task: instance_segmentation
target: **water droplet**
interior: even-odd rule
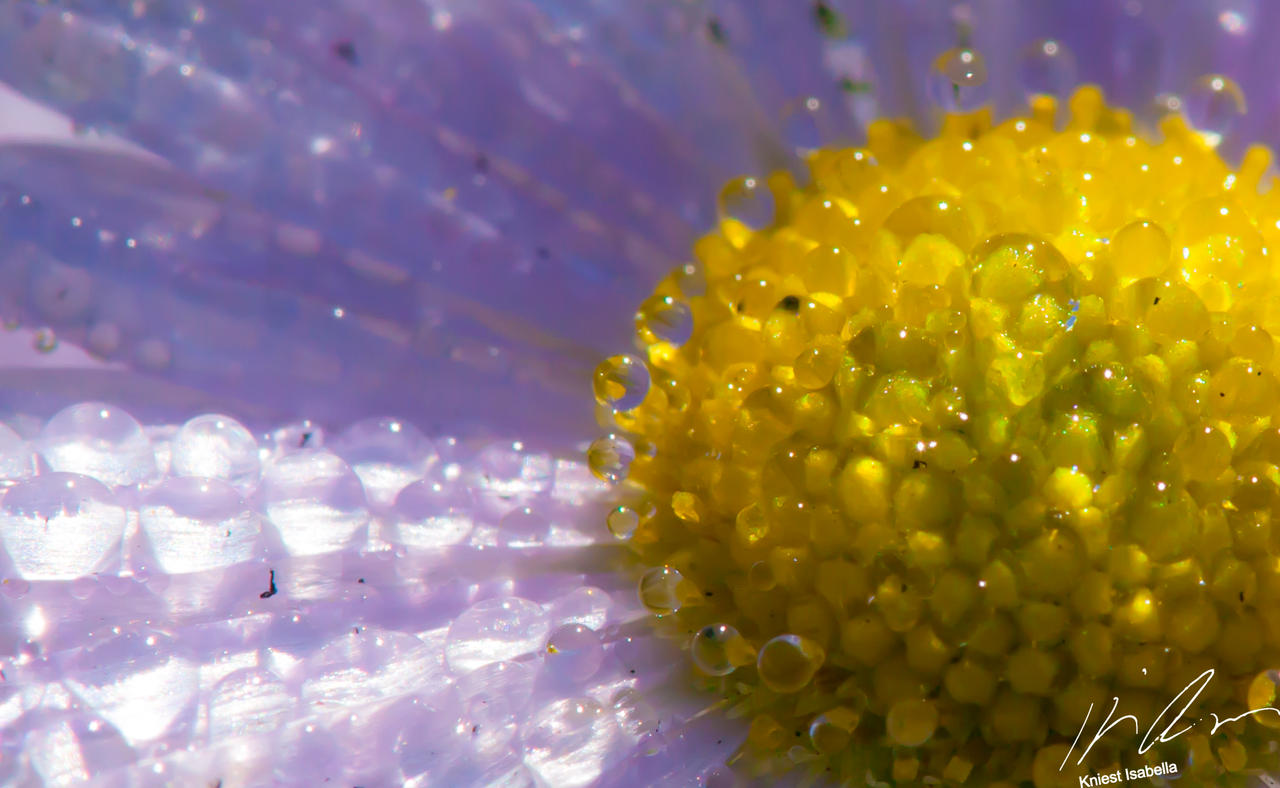
[[[397,495],[393,508],[393,520],[388,537],[393,543],[414,547],[431,548],[442,547],[459,543],[471,533],[473,526],[471,514],[473,495],[467,486],[456,481],[451,482],[423,479],[408,485]]]
[[[499,529],[508,546],[525,547],[541,545],[544,541],[549,529],[549,521],[544,515],[527,506],[522,506],[507,512],[499,522]]]
[[[358,478],[340,458],[326,450],[302,450],[279,458],[264,471],[261,490],[264,511],[279,533],[286,549],[293,555],[314,555],[337,551],[362,539],[369,516],[363,488]]]
[[[41,353],[50,353],[57,349],[59,341],[53,328],[43,327],[36,330],[33,335],[32,342],[32,347],[37,351]]]
[[[296,706],[296,699],[283,682],[270,671],[258,668],[247,668],[228,674],[214,686],[208,701],[209,735],[216,742],[235,736],[272,733],[288,721]]]
[[[775,216],[775,208],[772,194],[764,182],[753,176],[744,176],[732,180],[724,186],[718,196],[718,210],[721,219],[734,219],[753,229],[761,229],[771,224]]]
[[[593,389],[597,401],[620,411],[629,411],[640,405],[649,390],[650,380],[648,371],[644,363],[630,356],[619,355],[608,358],[595,369],[593,380]]]
[[[643,574],[639,584],[639,595],[641,603],[651,612],[658,616],[672,614],[678,611],[688,597],[687,581],[679,571],[669,566],[651,568]]]
[[[93,477],[110,486],[119,486],[135,484],[155,477],[157,470],[151,443],[136,420],[122,409],[102,403],[90,402],[70,406],[55,414],[44,427],[38,439],[39,451],[54,470],[82,474]]]
[[[828,112],[821,100],[810,95],[791,102],[782,110],[781,129],[783,142],[792,151],[802,159],[823,146],[824,140],[829,133],[830,120],[827,116]]]
[[[656,730],[661,719],[652,706],[639,691],[629,687],[620,690],[613,696],[611,703],[618,723],[622,730],[636,738]]]
[[[611,434],[591,442],[587,455],[589,468],[596,477],[611,483],[616,483],[625,478],[632,462],[635,458],[635,449],[629,441],[617,435]]]
[[[538,651],[545,643],[550,626],[541,605],[515,596],[479,602],[460,615],[450,626],[445,647],[445,659],[450,669],[455,673],[467,672],[493,662],[511,659]]]
[[[587,586],[577,588],[553,603],[550,617],[553,622],[563,624],[582,624],[597,631],[601,630],[608,620],[612,602],[609,594],[599,588]]]
[[[0,507],[0,536],[17,572],[26,579],[69,580],[97,571],[111,571],[119,560],[126,515],[112,492],[95,479],[72,473],[54,472],[20,482],[8,490]]]
[[[757,658],[757,669],[762,682],[775,692],[784,693],[797,692],[808,684],[825,660],[825,652],[819,644],[807,638],[792,634],[784,634],[771,639],[760,648]]]
[[[695,634],[690,645],[691,658],[697,668],[712,676],[721,676],[729,674],[749,658],[749,646],[736,628],[727,624],[719,623],[704,627]]]
[[[535,714],[529,722],[524,735],[525,754],[524,762],[537,776],[542,784],[559,786],[563,788],[582,788],[595,782],[601,775],[617,731],[613,717],[596,702],[588,698],[558,700]]]
[[[172,574],[189,573],[230,566],[248,560],[253,556],[260,532],[259,520],[248,508],[237,490],[222,480],[191,477],[175,477],[166,480],[148,495],[140,509],[140,525],[147,538],[156,562],[163,571]]]
[[[619,540],[627,540],[633,535],[640,522],[640,515],[634,510],[624,504],[611,509],[606,518],[607,526],[611,534]]]
[[[638,336],[641,342],[646,345],[664,342],[679,347],[686,343],[692,335],[693,327],[693,317],[689,307],[684,301],[670,296],[654,295],[644,301],[637,311],[635,319]]]
[[[445,680],[439,665],[439,650],[434,653],[423,641],[407,633],[370,626],[361,626],[330,641],[308,658],[305,670],[308,677],[302,687],[301,696],[313,713],[339,706],[360,707],[426,686],[439,685]]]
[[[692,263],[687,263],[671,271],[670,277],[673,283],[686,298],[694,298],[705,294],[706,288],[706,280],[705,273],[699,265]]]
[[[934,61],[929,73],[929,92],[934,101],[944,110],[950,112],[972,111],[986,102],[990,93],[985,62],[981,55],[972,49],[956,48],[942,53]]]
[[[1216,147],[1246,110],[1245,97],[1240,87],[1233,80],[1221,75],[1207,75],[1197,80],[1187,93],[1184,101],[1188,124],[1202,134],[1208,144]]]
[[[29,478],[37,473],[37,457],[32,444],[7,425],[0,424],[0,489],[10,483]]]
[[[548,665],[556,674],[572,682],[581,682],[587,680],[597,672],[603,660],[604,653],[600,639],[596,632],[582,624],[567,624],[555,630],[548,639],[547,648],[547,657]]]
[[[224,479],[243,494],[251,490],[258,484],[261,465],[257,441],[247,429],[232,417],[218,414],[205,414],[194,418],[183,424],[173,439],[171,462],[173,472],[177,475]]]
[[[1024,49],[1019,58],[1018,71],[1019,81],[1025,94],[1029,97],[1044,95],[1060,98],[1067,96],[1076,83],[1076,64],[1074,56],[1063,43],[1055,39],[1039,39]]]
[[[181,656],[177,642],[170,636],[157,630],[135,629],[112,636],[78,653],[70,662],[66,684],[89,708],[116,726],[129,744],[152,741],[193,720],[199,673],[192,662]]]
[[[859,720],[857,713],[847,707],[838,707],[818,715],[812,720],[809,729],[809,736],[815,750],[822,754],[833,754],[845,750],[851,739],[851,735]]]
[[[538,672],[530,663],[502,661],[480,667],[458,678],[457,691],[464,710],[461,719],[461,730],[475,751],[482,756],[493,756],[504,751],[516,735],[522,712],[531,700]]]
[[[434,453],[431,443],[415,426],[399,419],[373,418],[355,423],[333,440],[329,448],[343,458],[360,478],[363,483],[370,501],[374,506],[389,506],[404,487],[424,476],[428,464]]]

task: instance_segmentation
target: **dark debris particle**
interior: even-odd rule
[[[1239,591],[1239,600],[1243,603],[1245,599],[1245,595],[1243,591],[1242,590],[1240,593]]]
[[[275,580],[275,574],[274,569],[269,569],[269,587],[267,591],[260,593],[260,598],[265,599],[271,598],[279,592]]]
[[[1219,395],[1221,397],[1225,397],[1225,392],[1220,392]]]
[[[738,301],[735,306],[736,311],[740,314],[744,311],[745,307],[745,303],[742,301]]]
[[[635,669],[631,669],[630,668],[629,673],[633,675],[636,674],[636,670]]]
[[[711,16],[707,23],[707,32],[711,41],[719,45],[725,45],[727,42],[727,36],[723,27],[717,18]]]
[[[1160,297],[1156,296],[1153,301],[1153,305],[1158,305],[1160,301]]]
[[[813,9],[815,20],[819,28],[824,35],[835,38],[843,37],[848,34],[842,16],[827,3],[828,2],[815,2]]]
[[[299,447],[306,447],[311,440],[313,436],[313,432],[309,431],[303,433],[300,437],[299,443]]]
[[[871,83],[863,80],[856,80],[850,77],[843,77],[839,83],[841,90],[847,93],[854,94],[871,93]]]
[[[927,462],[922,460],[917,459],[913,461],[912,468],[914,469],[927,468]]]
[[[800,301],[798,297],[793,295],[786,296],[778,302],[777,307],[792,313],[798,313],[800,306]]]
[[[358,60],[355,47],[353,42],[349,40],[342,40],[334,43],[333,48],[333,52],[335,56],[351,65],[358,65]]]
[[[364,584],[366,583],[365,578],[361,577],[362,578],[358,578],[357,582],[360,584]]]
[[[704,591],[704,596],[709,597],[715,596],[713,595],[715,594],[711,591],[706,591],[705,593]]]

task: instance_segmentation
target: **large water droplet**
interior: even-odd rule
[[[679,571],[669,566],[650,568],[642,577],[639,584],[639,595],[641,603],[651,612],[659,616],[675,613],[682,607],[686,596],[685,579]]]
[[[238,492],[225,481],[192,477],[174,477],[163,482],[149,494],[140,509],[140,524],[160,568],[171,574],[188,573],[229,566],[248,560],[253,556],[260,532],[260,520],[248,508]]]
[[[775,207],[772,194],[764,182],[753,176],[744,176],[732,180],[724,186],[718,196],[718,208],[721,219],[734,219],[753,229],[760,229],[772,224],[775,214]]]
[[[399,419],[377,418],[363,420],[352,425],[331,442],[330,448],[347,462],[363,482],[371,504],[378,506],[389,506],[401,490],[409,484],[423,477],[433,454],[432,444],[415,426]]]
[[[413,547],[432,548],[443,547],[459,543],[470,534],[474,525],[471,512],[473,496],[469,488],[462,483],[424,479],[412,483],[399,492],[395,500],[392,520],[387,536],[393,543]]]
[[[1034,42],[1023,50],[1019,58],[1018,77],[1024,92],[1028,97],[1043,95],[1058,98],[1065,97],[1076,83],[1076,64],[1074,56],[1063,43],[1055,39],[1042,39]]]
[[[56,472],[22,481],[8,490],[0,507],[0,536],[18,574],[26,579],[71,580],[92,572],[113,570],[120,558],[121,542],[127,515],[111,491],[95,479],[76,474]]]
[[[314,555],[340,550],[363,538],[365,526],[369,517],[363,488],[358,478],[340,458],[326,450],[301,450],[279,458],[267,468],[263,475],[261,493],[265,514],[279,532],[286,549],[293,555]]]
[[[617,435],[611,434],[594,440],[589,447],[587,455],[589,468],[597,478],[612,483],[617,483],[626,477],[631,464],[635,458],[635,449],[629,441]]]
[[[689,306],[681,299],[670,296],[654,295],[645,300],[636,312],[635,320],[639,339],[645,344],[664,342],[678,347],[687,342],[692,335],[693,319]]]
[[[793,152],[802,159],[823,146],[823,142],[829,134],[831,121],[824,103],[818,97],[808,96],[792,101],[783,108],[781,120],[781,131],[784,144]]]
[[[649,373],[644,363],[630,356],[618,355],[609,358],[596,367],[593,377],[593,390],[597,401],[619,411],[629,411],[640,405],[648,391],[650,383]]]
[[[578,788],[593,783],[601,774],[617,730],[613,717],[596,702],[588,698],[559,700],[539,711],[530,721],[525,733],[525,762],[544,784],[565,788]]]
[[[624,505],[620,505],[609,511],[606,517],[606,523],[610,532],[616,539],[625,540],[631,538],[640,523],[640,515],[633,509]]]
[[[40,452],[55,471],[63,471],[91,476],[110,486],[131,485],[153,478],[157,472],[152,446],[138,422],[124,410],[100,402],[87,402],[67,407],[53,416],[45,426],[37,440]]]
[[[590,628],[577,623],[561,626],[552,633],[547,642],[547,663],[556,675],[572,682],[582,682],[594,675],[600,667],[604,654],[602,645],[598,634]]]
[[[1197,80],[1186,94],[1184,104],[1188,122],[1192,127],[1201,133],[1208,144],[1216,147],[1246,111],[1245,97],[1242,90],[1233,80],[1221,75],[1207,75]]]
[[[445,650],[445,658],[450,669],[455,673],[467,672],[493,662],[511,659],[538,651],[546,641],[549,623],[541,605],[515,596],[483,601],[474,605],[454,620],[449,629]]]
[[[634,737],[640,737],[657,730],[661,718],[643,694],[635,689],[628,687],[618,691],[610,701],[618,723],[622,730]]]
[[[928,76],[929,92],[934,101],[944,110],[950,112],[965,112],[974,110],[986,102],[990,92],[987,82],[987,71],[984,59],[976,51],[966,48],[955,48],[942,53],[934,60]]]
[[[757,658],[757,669],[762,682],[775,692],[784,693],[797,692],[808,684],[825,660],[825,652],[819,644],[807,638],[791,634],[784,634],[771,639],[760,648]]]
[[[188,724],[193,716],[199,673],[193,663],[179,655],[176,641],[166,634],[148,628],[123,632],[93,645],[76,655],[69,663],[67,684],[85,705],[116,726],[127,741],[134,745],[160,738],[177,726]]]
[[[191,419],[182,426],[172,441],[171,466],[176,475],[224,479],[242,493],[252,490],[258,483],[261,465],[257,441],[245,427],[231,417],[218,414],[205,414]]]
[[[727,624],[720,623],[705,626],[695,634],[690,645],[691,658],[697,668],[712,676],[721,676],[729,674],[740,664],[744,664],[749,654],[749,647],[737,629]]]

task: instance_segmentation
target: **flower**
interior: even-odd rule
[[[642,621],[631,576],[611,563],[600,491],[581,458],[595,433],[587,394],[596,361],[631,348],[631,312],[656,279],[686,261],[695,238],[715,222],[717,184],[797,164],[796,149],[855,139],[874,117],[903,114],[934,124],[933,101],[963,109],[990,99],[1005,114],[1029,91],[1063,94],[1078,81],[1094,81],[1145,120],[1179,107],[1230,156],[1272,120],[1262,6],[1149,8],[1132,0],[1072,9],[928,3],[328,3],[309,9],[146,1],[124,5],[13,3],[0,11],[0,79],[72,122],[72,141],[9,143],[0,155],[4,183],[4,317],[33,329],[37,350],[74,345],[89,353],[13,375],[0,528],[4,541],[0,772],[6,782],[136,781],[239,784],[393,783],[590,785],[732,780],[722,766],[744,736],[738,723],[702,709],[715,699],[683,692],[683,660]],[[724,198],[745,219],[766,212],[744,180]],[[1241,118],[1228,91],[1216,72],[1238,80],[1255,106]]]

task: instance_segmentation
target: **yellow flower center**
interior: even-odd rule
[[[1079,90],[1063,131],[1049,99],[994,128],[985,113],[948,116],[937,139],[923,142],[901,123],[872,125],[866,150],[822,150],[811,154],[811,184],[800,187],[785,173],[727,188],[725,217],[695,248],[697,262],[665,279],[636,315],[642,358],[606,360],[595,376],[602,421],[612,434],[592,447],[590,464],[602,478],[619,481],[608,525],[646,568],[639,593],[661,630],[686,641],[698,681],[721,696],[727,715],[750,721],[742,755],[756,774],[808,769],[816,778],[921,783],[1076,785],[1081,774],[1171,762],[1203,784],[1226,784],[1243,770],[1280,768],[1280,754],[1268,747],[1280,713],[1265,712],[1213,730],[1210,721],[1139,754],[1138,742],[1182,688],[1213,667],[1217,672],[1173,734],[1200,720],[1273,704],[1280,664],[1280,392],[1271,337],[1280,331],[1280,272],[1268,251],[1280,240],[1280,190],[1258,191],[1271,158],[1266,149],[1251,148],[1236,171],[1175,117],[1165,121],[1161,143],[1134,136],[1126,112],[1107,107],[1096,89]],[[771,195],[774,221],[755,229],[734,216]],[[1075,765],[1117,697],[1114,717],[1137,717],[1113,728]],[[1150,738],[1162,732],[1190,697],[1189,692]]]

